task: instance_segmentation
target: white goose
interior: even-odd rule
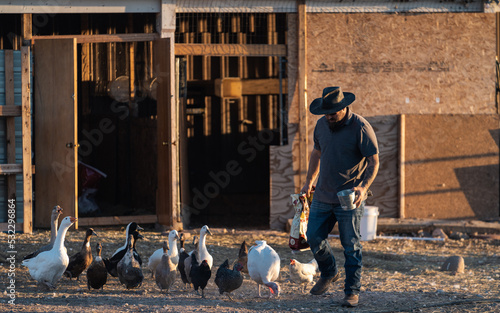
[[[268,287],[270,291],[269,297],[274,295],[279,297],[280,289],[279,285],[274,281],[278,279],[280,270],[280,258],[274,249],[267,245],[266,241],[256,241],[257,245],[250,248],[248,255],[248,261],[247,266],[250,277],[257,283],[259,297],[261,297],[261,293],[260,288],[262,284]]]
[[[61,278],[69,263],[69,258],[64,243],[65,237],[68,230],[77,219],[76,218],[67,216],[62,221],[52,249],[51,250],[42,252],[35,257],[23,261],[22,265],[28,267],[31,277],[41,284],[53,289],[58,280]]]
[[[180,239],[178,232],[175,229],[169,232],[168,240],[169,248],[167,253],[171,262],[177,267],[179,260],[179,252],[177,246],[177,240]],[[148,267],[151,271],[153,278],[156,268],[161,261],[162,257],[164,253],[162,247],[153,252],[148,261]]]
[[[53,207],[51,215],[51,235],[50,242],[46,245],[41,247],[33,253],[27,255],[22,259],[26,260],[34,257],[40,253],[44,251],[48,251],[51,250],[55,241],[57,234],[58,221],[59,217],[62,213],[63,209],[58,205],[57,205]]]

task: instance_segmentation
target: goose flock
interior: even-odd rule
[[[125,243],[108,258],[102,258],[103,246],[98,242],[95,247],[96,256],[93,258],[91,246],[91,237],[99,235],[91,228],[87,228],[81,250],[69,257],[64,243],[67,232],[77,219],[69,216],[63,218],[58,229],[58,219],[63,209],[56,205],[51,212],[51,239],[49,243],[24,258],[22,265],[27,267],[31,276],[41,287],[55,289],[60,279],[64,276],[78,280],[81,274],[86,271],[88,289],[102,290],[109,280],[108,275],[116,278],[127,289],[140,288],[145,280],[140,253],[136,248],[137,241],[144,238],[139,232],[144,229],[135,222],[128,223],[125,232]],[[190,286],[195,293],[205,299],[205,289],[212,276],[213,257],[207,249],[207,235],[213,235],[206,224],[200,229],[199,237],[193,236],[193,250],[186,251],[184,234],[171,230],[168,235],[168,240],[163,241],[161,247],[153,252],[145,266],[151,273],[151,277],[161,292],[169,293],[173,285],[179,276],[185,288]],[[280,296],[280,286],[277,281],[280,274],[280,256],[264,239],[249,248],[244,240],[241,244],[238,255],[231,267],[228,258],[215,271],[214,281],[221,296],[225,293],[232,302],[231,293],[242,286],[244,279],[243,273],[248,273],[249,277],[256,283],[259,297],[261,297],[261,285],[269,289],[269,298]],[[317,265],[314,260],[308,263],[301,263],[293,258],[289,266],[292,281],[305,287],[317,273]],[[176,247],[179,240],[180,248]]]

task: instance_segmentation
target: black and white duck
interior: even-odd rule
[[[38,284],[43,285],[51,289],[54,289],[58,281],[62,276],[66,269],[69,263],[69,259],[66,248],[64,245],[64,241],[68,230],[77,219],[76,218],[67,216],[62,221],[52,249],[48,251],[43,251],[36,256],[27,260],[23,260],[22,265],[28,267],[31,277],[36,280]]]
[[[135,248],[136,243],[138,239],[142,239],[144,237],[137,231],[143,229],[135,223],[130,223],[127,227],[127,232],[126,230],[127,236],[126,241],[126,245],[116,250],[112,257],[108,259],[103,259],[109,274],[114,277],[119,277],[116,271],[116,267],[118,263],[123,257],[127,251],[128,241],[131,234],[134,238],[134,242],[132,245],[134,258],[138,261],[141,266],[142,264],[142,260],[139,254]]]
[[[87,284],[89,291],[91,288],[98,289],[103,289],[103,287],[107,281],[107,274],[108,276],[107,270],[101,256],[102,247],[101,243],[97,243],[96,248],[96,256],[94,260],[87,270]]]
[[[53,207],[51,215],[51,236],[50,241],[48,244],[41,247],[37,250],[25,256],[24,256],[23,260],[26,260],[34,257],[38,255],[40,252],[47,251],[51,250],[55,241],[57,234],[58,222],[59,216],[63,213],[63,209],[58,205],[57,205]]]
[[[79,276],[89,267],[93,260],[91,248],[90,243],[90,239],[92,235],[98,236],[92,228],[87,228],[86,235],[83,244],[80,251],[72,255],[69,259],[69,263],[67,268],[65,272],[65,276],[71,278],[69,279],[76,277],[77,280],[79,280]]]
[[[141,286],[144,279],[144,276],[142,271],[141,266],[138,261],[134,258],[133,253],[134,238],[132,234],[129,237],[127,251],[123,257],[118,263],[116,268],[119,280],[124,286],[128,289],[136,288]]]

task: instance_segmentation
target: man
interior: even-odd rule
[[[340,87],[328,87],[323,90],[323,96],[314,100],[310,106],[310,113],[317,115],[325,115],[317,121],[314,133],[314,146],[311,155],[305,184],[301,191],[309,196],[315,179],[319,174],[310,211],[307,234],[308,242],[318,264],[321,274],[319,280],[311,290],[310,294],[319,295],[325,293],[331,283],[337,281],[340,277],[332,250],[327,239],[337,221],[341,243],[344,249],[346,278],[344,287],[345,297],[342,302],[343,306],[353,307],[358,305],[359,298],[362,261],[360,238],[360,224],[364,211],[364,205],[369,188],[376,176],[379,168],[378,146],[375,134],[370,124],[362,117],[352,112],[348,106],[356,99],[354,94],[342,91]],[[355,209],[349,210],[343,209],[337,196],[337,192],[351,188],[355,193]]]

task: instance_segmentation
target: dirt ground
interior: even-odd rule
[[[363,242],[363,260],[362,289],[359,307],[350,309],[341,307],[338,302],[343,296],[343,278],[332,286],[327,294],[320,296],[313,296],[308,293],[312,283],[304,294],[300,287],[289,280],[289,258],[295,258],[302,262],[306,262],[313,258],[310,251],[293,254],[288,247],[288,234],[284,232],[215,229],[207,239],[207,248],[215,259],[211,278],[205,292],[205,299],[184,287],[179,277],[169,295],[160,292],[146,267],[149,256],[153,251],[161,247],[161,242],[167,237],[151,228],[145,228],[143,240],[138,242],[137,248],[143,259],[143,269],[146,279],[141,288],[126,290],[115,277],[109,277],[104,289],[87,291],[86,274],[82,274],[79,281],[61,278],[55,291],[44,291],[39,289],[25,267],[19,266],[23,256],[49,241],[49,231],[36,231],[33,235],[16,234],[15,304],[9,304],[9,264],[5,258],[9,250],[7,234],[0,234],[2,245],[0,253],[3,257],[0,278],[1,293],[0,312],[184,312],[352,312],[500,312],[500,240],[471,239],[432,241],[401,239],[379,239]],[[265,240],[279,253],[281,260],[281,271],[280,276],[281,296],[277,298],[258,298],[256,284],[246,275],[243,285],[233,293],[232,300],[220,295],[213,280],[218,267],[227,257],[231,263],[237,258],[239,247],[244,240],[251,244],[258,240]],[[99,237],[93,237],[91,242],[94,252],[96,242],[100,241],[103,246],[103,256],[108,257],[124,243],[124,228],[96,228]],[[454,274],[439,270],[446,257],[460,255],[465,259],[465,273]],[[66,244],[70,255],[77,252],[82,245],[85,228],[67,233]],[[344,259],[338,238],[332,237],[330,240],[339,264],[343,265]],[[193,249],[189,243],[187,250]],[[200,229],[189,232],[194,234]],[[341,274],[345,273],[341,265]]]

